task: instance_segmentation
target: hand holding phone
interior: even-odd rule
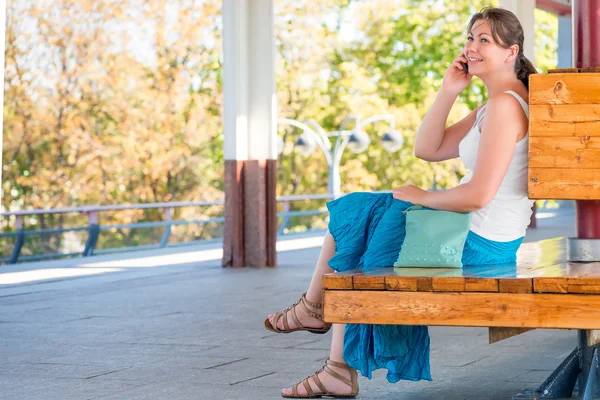
[[[461,52],[454,60],[452,64],[445,73],[442,86],[445,90],[451,93],[458,94],[464,90],[469,84],[473,76],[469,72],[468,61],[464,52]]]
[[[468,67],[468,63],[462,62],[461,62],[464,72],[469,73]]]

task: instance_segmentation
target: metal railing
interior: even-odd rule
[[[198,224],[223,223],[224,217],[217,217],[194,219],[172,220],[173,208],[194,207],[224,206],[224,200],[217,201],[155,203],[128,205],[102,206],[93,206],[52,209],[41,209],[7,212],[0,213],[0,217],[14,217],[16,230],[12,232],[0,233],[0,240],[13,237],[15,241],[10,257],[0,258],[0,262],[12,264],[22,261],[31,261],[62,257],[81,256],[85,257],[97,254],[135,250],[163,248],[200,243],[205,243],[212,239],[204,239],[181,242],[169,243],[173,226]],[[82,251],[67,253],[60,253],[40,254],[23,256],[21,253],[27,237],[66,233],[64,232],[87,232],[87,238]],[[95,249],[101,232],[120,229],[151,228],[164,227],[160,240],[158,244]],[[290,204],[296,201],[329,200],[339,196],[331,194],[282,196],[277,198],[277,203],[282,203],[282,211],[277,213],[277,217],[283,218],[279,224],[278,234],[283,235],[292,217],[319,215],[328,213],[325,209],[317,209],[290,211]],[[25,216],[63,214],[72,214],[87,215],[87,226],[30,230],[24,228],[23,220]],[[164,221],[144,222],[106,225],[99,224],[98,214],[102,212],[125,210],[139,210],[142,209],[160,209],[164,211]]]

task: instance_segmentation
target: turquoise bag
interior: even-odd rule
[[[421,206],[412,206],[403,211],[406,215],[406,236],[397,260],[393,267],[421,267],[444,268],[462,268],[462,255],[467,236],[470,229],[471,213],[459,213],[447,211],[427,209]]]

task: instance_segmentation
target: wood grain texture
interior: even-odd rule
[[[417,291],[417,282],[416,278],[412,277],[393,276],[389,276],[385,278],[385,286],[387,290],[406,291]]]
[[[459,326],[537,328],[600,329],[600,296],[569,294],[534,294],[471,293],[414,292],[384,291],[325,290],[324,295],[324,320],[331,323],[399,324],[404,325]]]
[[[375,276],[364,275],[360,276],[353,276],[353,289],[368,289],[385,290],[385,276]]]
[[[467,277],[465,280],[465,291],[470,292],[499,292],[499,287],[498,280],[491,278],[474,278]]]
[[[504,293],[533,293],[533,280],[530,278],[521,278],[519,279],[499,279],[499,292]]]
[[[528,190],[528,197],[531,199],[559,199],[582,200],[596,200],[600,199],[600,169],[576,169],[554,168],[543,168],[529,167]]]
[[[353,289],[353,277],[350,275],[326,274],[322,276],[322,289]]]
[[[567,73],[563,74],[536,74],[530,76],[530,88],[529,101],[531,105],[550,104],[600,104],[600,74],[594,73]]]
[[[529,143],[529,168],[559,168],[582,169],[600,169],[600,122],[596,132],[599,137],[531,137]]]
[[[600,104],[578,104],[576,105],[530,105],[530,118],[529,135],[531,138],[544,137],[596,137],[600,136],[598,129],[600,125]]]
[[[438,292],[462,292],[466,290],[465,277],[432,277],[432,290]]]

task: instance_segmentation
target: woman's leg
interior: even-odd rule
[[[328,263],[335,253],[335,242],[331,234],[327,231],[324,240],[314,273],[306,295],[308,301],[314,303],[322,303],[322,286],[321,279],[324,274],[334,272]],[[306,327],[320,328],[325,326],[324,322],[313,317],[301,306],[295,306],[296,314],[300,322]],[[287,321],[290,329],[296,328],[297,326],[291,315]],[[279,319],[277,326],[280,330],[284,329],[283,317]],[[312,307],[308,305],[309,309],[314,312],[321,313],[321,310]],[[272,323],[275,314],[269,314],[268,320]]]
[[[345,324],[334,324],[332,330],[332,341],[329,358],[335,362],[346,364],[343,358],[343,351]],[[351,393],[352,389],[349,385],[335,378],[328,373],[323,371],[318,374],[319,379],[325,388],[330,392],[336,394],[347,394]],[[349,371],[345,369],[330,365],[329,368],[341,375],[351,381],[351,375]],[[321,391],[312,377],[309,379],[309,383],[312,389],[315,393],[320,393]],[[307,393],[304,385],[298,385],[298,394],[302,395]],[[284,395],[292,395],[292,387],[281,390]]]

